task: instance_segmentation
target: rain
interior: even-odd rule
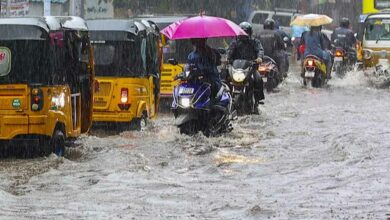
[[[390,43],[390,0],[172,0],[0,0],[0,219],[329,219],[390,219]],[[257,49],[253,58],[232,58],[233,45],[243,39],[256,39],[266,52],[268,47],[281,53],[259,54]],[[213,68],[204,67],[205,72],[216,73],[222,85],[215,83],[215,78],[204,74],[197,65],[196,52],[207,34],[206,50],[214,55],[209,59]],[[259,74],[265,98],[258,100],[255,74]],[[318,35],[318,47],[325,52],[318,55],[310,43]],[[346,20],[349,24],[342,34],[333,34]],[[190,19],[198,25],[181,33]],[[241,22],[248,22],[253,32],[248,38],[247,27]],[[347,47],[346,35],[357,41]],[[329,53],[331,66],[327,67],[327,56],[321,56]],[[313,24],[314,20],[321,23],[321,30]],[[266,43],[270,32],[272,39],[281,39]]]

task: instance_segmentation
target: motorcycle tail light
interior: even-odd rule
[[[309,67],[314,67],[315,65],[315,64],[314,60],[308,60],[307,64],[308,64]]]
[[[343,57],[343,52],[340,50],[336,50],[335,56],[338,57]]]
[[[265,72],[269,69],[265,66],[260,66],[258,69],[259,72]]]

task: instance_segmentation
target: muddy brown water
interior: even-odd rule
[[[348,73],[346,79],[332,79],[327,89],[303,89],[294,73],[281,87],[279,92],[268,95],[260,116],[243,116],[234,123],[234,131],[220,137],[208,138],[201,135],[190,137],[178,134],[178,130],[173,125],[173,117],[168,113],[164,113],[143,132],[124,132],[117,134],[102,130],[94,132],[92,136],[84,136],[78,140],[79,147],[68,149],[66,158],[58,158],[53,155],[28,160],[10,159],[0,161],[0,219],[269,219],[389,219],[390,207],[390,94],[388,89],[379,90],[370,87],[360,72]]]

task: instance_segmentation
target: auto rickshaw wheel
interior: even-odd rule
[[[65,153],[65,137],[64,133],[60,130],[56,130],[53,135],[51,139],[50,144],[53,153],[54,152],[57,156],[62,157],[63,157]]]
[[[144,112],[141,117],[141,118],[132,119],[134,120],[131,122],[132,126],[131,126],[134,130],[141,131],[145,129],[148,124],[148,119],[147,114],[148,113]]]

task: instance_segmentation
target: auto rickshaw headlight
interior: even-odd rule
[[[363,52],[364,56],[364,59],[368,60],[372,58],[372,50],[365,49]]]

